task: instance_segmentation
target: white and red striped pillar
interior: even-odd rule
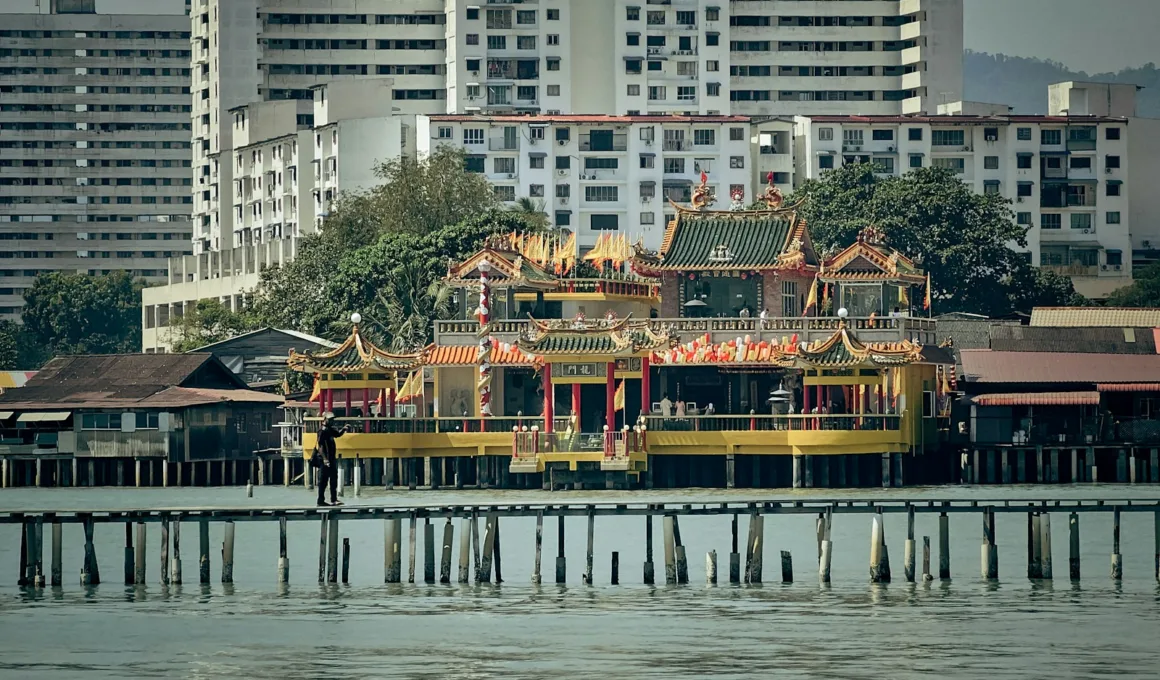
[[[487,260],[482,260],[478,267],[480,274],[480,290],[478,314],[480,326],[478,337],[479,342],[478,363],[479,376],[478,381],[479,405],[479,413],[481,417],[485,418],[493,415],[491,407],[491,365],[492,343],[490,321],[490,300],[489,277],[491,266]]]

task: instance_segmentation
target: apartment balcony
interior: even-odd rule
[[[492,151],[505,151],[518,152],[520,148],[520,142],[518,137],[513,139],[503,138],[489,138],[488,143],[488,149]]]
[[[582,152],[623,152],[627,150],[627,134],[600,135],[596,135],[595,138],[590,134],[581,134],[579,141],[579,150]]]
[[[1099,276],[1099,266],[1095,265],[1073,264],[1065,265],[1041,265],[1040,269],[1053,272],[1061,276],[1072,277],[1092,277]]]
[[[627,172],[621,169],[600,168],[598,169],[580,169],[578,178],[582,181],[617,182],[622,182],[627,181]]]

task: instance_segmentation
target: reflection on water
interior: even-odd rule
[[[238,523],[235,585],[220,585],[221,526],[211,531],[213,585],[197,585],[197,534],[188,524],[182,534],[183,585],[159,586],[159,527],[149,526],[147,586],[120,585],[124,535],[120,526],[98,525],[96,543],[105,584],[86,589],[76,585],[83,542],[79,527],[64,527],[65,587],[26,591],[14,587],[19,542],[16,527],[0,526],[0,678],[167,677],[226,678],[462,678],[761,677],[906,678],[1156,677],[1160,659],[1160,589],[1153,576],[1153,517],[1124,513],[1124,582],[1108,579],[1112,518],[1092,515],[1081,518],[1083,581],[1028,582],[1025,517],[998,515],[999,582],[980,579],[981,516],[951,516],[953,581],[907,584],[900,578],[905,516],[885,517],[896,582],[886,585],[868,584],[869,516],[834,516],[833,584],[818,584],[813,517],[766,517],[766,581],[780,578],[776,555],[783,549],[794,554],[795,584],[704,585],[704,553],[717,550],[722,579],[728,576],[729,518],[691,517],[680,520],[689,559],[690,586],[643,586],[644,522],[639,518],[597,518],[594,587],[579,585],[585,554],[585,519],[566,520],[568,585],[532,586],[534,519],[503,519],[503,585],[383,584],[383,524],[379,520],[342,522],[341,532],[352,544],[351,585],[318,585],[318,524],[292,521],[289,533],[290,585],[277,586],[277,523]],[[136,507],[302,503],[304,491],[262,487],[248,500],[240,490],[63,490],[0,492],[2,507]],[[882,498],[947,497],[1158,497],[1155,488],[947,489],[879,492]],[[790,496],[789,492],[688,492],[647,494],[553,494],[552,502],[627,498],[686,503]],[[429,503],[542,501],[546,494],[528,493],[412,493],[380,495],[365,502]],[[1067,572],[1066,520],[1054,518],[1056,575]],[[557,545],[554,518],[544,531],[544,578],[551,581]],[[930,536],[937,552],[936,517],[918,515],[916,534]],[[619,551],[621,586],[609,586],[609,556]],[[654,547],[658,574],[664,574],[658,525]],[[457,563],[461,522],[456,521],[453,562]],[[417,574],[423,572],[421,530]]]

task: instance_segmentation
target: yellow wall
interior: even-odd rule
[[[436,382],[438,389],[438,412],[441,417],[457,417],[462,415],[464,408],[470,416],[478,416],[478,402],[476,394],[476,382],[477,368],[473,366],[457,367],[440,367],[435,369],[438,373],[438,378]],[[493,369],[493,393],[497,382],[502,382]]]

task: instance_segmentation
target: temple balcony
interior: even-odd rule
[[[841,320],[837,317],[770,317],[763,321],[756,318],[657,318],[649,321],[658,326],[671,326],[673,334],[684,342],[708,333],[712,342],[718,343],[748,335],[756,342],[781,340],[783,336],[798,335],[801,341],[825,340],[837,330]],[[916,340],[925,345],[937,344],[933,319],[910,317],[851,317],[846,320],[848,327],[857,331],[859,337],[868,342],[894,342],[904,339]],[[478,322],[474,320],[441,320],[435,322],[435,343],[439,345],[478,345]],[[502,342],[514,343],[521,330],[527,327],[528,320],[492,321],[493,337]]]

